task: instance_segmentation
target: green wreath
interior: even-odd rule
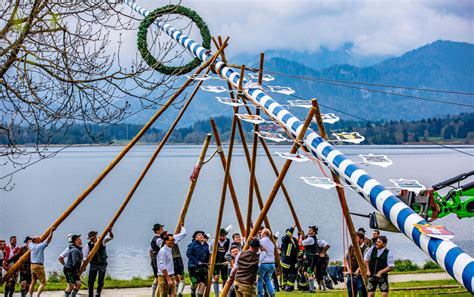
[[[159,17],[166,14],[177,14],[185,16],[192,20],[196,24],[200,31],[203,42],[203,47],[210,50],[211,38],[209,29],[207,25],[199,15],[194,11],[186,7],[175,5],[168,5],[154,10],[146,16],[140,24],[137,36],[137,41],[138,49],[142,57],[150,67],[159,72],[168,75],[180,75],[188,73],[200,65],[202,61],[198,58],[193,59],[192,61],[185,65],[179,66],[178,67],[166,66],[155,59],[148,49],[147,36],[148,29],[153,22]]]

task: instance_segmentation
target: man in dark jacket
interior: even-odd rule
[[[203,231],[196,231],[193,235],[193,240],[188,246],[186,254],[188,259],[188,269],[191,281],[191,296],[196,297],[196,291],[198,296],[202,296],[204,291],[206,287],[208,275],[208,265],[210,253],[209,246],[205,240]]]
[[[296,238],[293,237],[293,234],[295,227],[292,227],[286,230],[286,234],[282,237],[281,252],[281,265],[283,274],[283,278],[282,287],[284,287],[285,291],[293,291],[297,274],[296,263],[297,265],[297,258],[299,247]]]
[[[112,230],[109,230],[109,236],[103,239],[101,243],[99,248],[90,262],[88,280],[88,287],[89,297],[93,297],[94,287],[95,282],[98,275],[98,281],[96,293],[96,297],[100,297],[103,286],[106,273],[107,263],[107,257],[106,244],[113,239],[114,236]],[[97,243],[98,237],[98,231],[90,231],[88,234],[89,241],[87,245],[84,249],[84,258],[87,258],[89,254]]]
[[[72,242],[69,248],[69,254],[66,262],[64,266],[64,272],[68,286],[65,291],[65,297],[75,297],[79,290],[81,285],[80,276],[80,268],[83,260],[82,245],[81,235],[74,235],[70,238]]]

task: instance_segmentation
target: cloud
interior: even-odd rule
[[[246,0],[222,0],[218,1],[204,0],[182,0],[182,4],[198,12],[209,26],[213,35],[230,36],[230,45],[227,50],[228,56],[243,53],[254,53],[268,49],[286,49],[316,51],[322,46],[333,49],[341,46],[349,41],[354,44],[353,50],[360,55],[397,55],[439,39],[470,42],[474,42],[473,0],[447,1],[436,0],[398,1],[385,0],[335,1],[271,0],[254,1]],[[136,48],[136,35],[129,32],[123,36],[128,51],[133,52]],[[157,8],[156,1],[136,0],[138,4],[150,10]]]
[[[396,55],[438,39],[474,42],[472,1],[375,1],[371,0],[355,1],[291,1],[287,0],[271,1],[202,1],[183,0],[182,4],[196,10],[208,24],[213,34],[231,37],[231,45],[228,50],[232,54],[282,48],[315,51],[321,46],[336,48],[347,42],[354,43],[356,52],[363,55]]]

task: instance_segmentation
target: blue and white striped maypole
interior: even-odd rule
[[[381,213],[396,227],[470,292],[474,294],[474,259],[451,241],[433,238],[421,233],[413,224],[430,224],[378,182],[361,169],[311,129],[307,130],[304,140],[305,144],[311,151],[313,155],[333,170]],[[264,92],[256,88],[244,89],[246,97],[284,125],[295,137],[302,128],[303,123]],[[172,26],[163,22],[158,19],[155,23],[158,27],[186,48],[196,57],[205,62],[213,55],[199,44]],[[225,65],[223,61],[217,59],[214,64],[220,75],[237,87],[240,78],[238,73]],[[123,1],[143,16],[147,16],[150,12],[129,0]],[[248,81],[244,77],[244,83]]]

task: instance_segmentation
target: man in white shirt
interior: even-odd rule
[[[268,228],[264,228],[261,233],[260,246],[261,244],[262,250],[260,251],[259,258],[258,281],[257,286],[258,292],[258,296],[261,297],[265,296],[264,287],[264,283],[265,283],[267,290],[268,295],[272,297],[275,295],[274,290],[272,283],[272,276],[275,270],[275,258],[274,254],[275,246],[269,237],[271,236],[271,232]]]
[[[38,288],[37,295],[39,297],[44,289],[46,282],[46,277],[44,265],[44,251],[51,241],[53,233],[56,228],[54,227],[50,229],[50,232],[46,240],[40,241],[42,240],[38,237],[26,239],[25,242],[30,250],[31,270],[31,274],[32,278],[31,283],[29,289],[29,295],[32,296],[37,279],[40,283]]]
[[[377,285],[382,293],[382,297],[387,297],[389,290],[388,277],[388,273],[393,269],[394,265],[394,258],[392,253],[386,248],[387,242],[386,236],[379,236],[374,246],[371,247],[365,254],[364,258],[366,263],[367,269],[367,274],[369,277],[367,286],[367,290],[369,294],[369,297],[375,296]]]
[[[308,266],[305,269],[308,275],[308,280],[310,293],[315,291],[314,280],[315,275],[320,288],[325,286],[323,279],[325,272],[327,256],[326,252],[331,247],[326,241],[317,238],[318,228],[317,226],[310,226],[306,237],[304,240],[300,236],[300,245],[304,245],[304,253],[306,258],[306,262]]]
[[[154,236],[151,241],[150,244],[149,254],[151,261],[151,265],[152,267],[155,280],[152,285],[152,296],[155,296],[155,294],[157,286],[156,280],[158,275],[157,274],[157,262],[156,264],[157,255],[162,245],[163,241],[161,237],[161,236],[164,231],[163,227],[165,226],[156,222],[153,227]]]
[[[175,240],[173,234],[168,234],[163,237],[164,244],[158,253],[157,258],[157,272],[158,276],[157,278],[158,288],[156,292],[155,297],[165,297],[169,296],[174,297],[176,296],[176,284],[174,278],[174,264],[173,260],[172,249],[175,243],[174,242]]]

